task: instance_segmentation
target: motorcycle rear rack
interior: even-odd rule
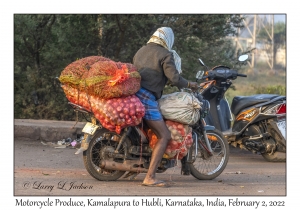
[[[83,112],[81,113],[91,114],[92,112],[77,104],[76,104],[69,102],[67,103],[76,111]]]

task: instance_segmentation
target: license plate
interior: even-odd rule
[[[82,132],[92,135],[93,135],[98,128],[99,126],[93,124],[89,122],[87,123],[86,124],[83,129]]]
[[[279,129],[281,132],[281,133],[284,137],[286,140],[286,121],[284,120],[277,122],[277,125]]]

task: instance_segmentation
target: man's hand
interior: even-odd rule
[[[193,90],[197,90],[198,88],[198,83],[196,82],[189,82],[189,88]]]

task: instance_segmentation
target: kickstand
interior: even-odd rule
[[[134,172],[127,172],[129,173],[125,174],[123,178],[125,179],[132,180],[136,178],[136,176],[140,173]]]

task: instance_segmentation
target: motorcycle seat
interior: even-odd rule
[[[274,94],[256,94],[258,95],[244,96],[235,96],[232,101],[231,109],[232,113],[236,116],[239,112],[247,107],[248,107],[261,103],[267,102],[279,96],[280,95]]]

